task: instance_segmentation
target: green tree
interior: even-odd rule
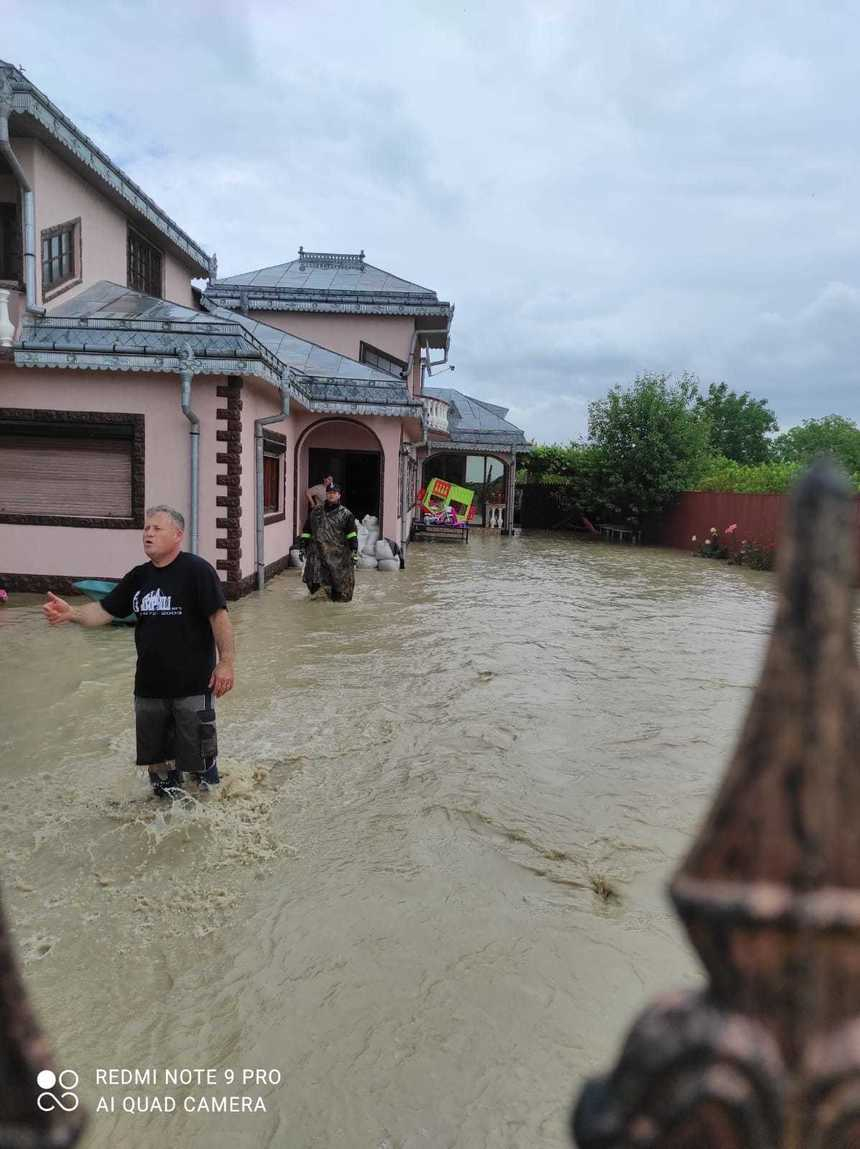
[[[605,398],[591,403],[589,407],[589,436],[592,444],[601,451],[603,495],[613,512],[629,520],[640,522],[660,512],[680,491],[691,488],[701,472],[708,450],[708,423],[697,410],[698,382],[693,375],[684,374],[675,381],[665,374],[642,374],[628,388],[614,387]]]
[[[835,414],[816,419],[808,419],[778,436],[773,444],[774,457],[784,462],[808,463],[819,454],[828,453],[838,458],[851,473],[860,471],[860,429],[852,420]]]
[[[544,482],[553,484],[567,481],[575,474],[577,454],[583,447],[572,441],[569,445],[555,444],[541,444],[533,446],[529,453],[520,458],[520,467],[530,482]]]
[[[765,399],[753,399],[747,391],[741,394],[729,390],[725,382],[710,385],[707,395],[696,400],[696,409],[709,422],[709,446],[712,453],[744,464],[762,463],[768,459],[770,446],[767,434],[778,431],[778,424],[774,413]]]
[[[537,445],[522,460],[523,481],[542,483],[556,488],[555,497],[561,509],[572,513],[576,511],[591,518],[603,516],[607,510],[605,495],[605,460],[601,449],[591,444],[572,442],[567,445]]]

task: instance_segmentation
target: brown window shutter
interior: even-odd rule
[[[19,514],[59,515],[75,517],[128,517],[132,516],[131,495],[131,441],[105,439],[98,440],[12,435],[0,437],[0,513]]]

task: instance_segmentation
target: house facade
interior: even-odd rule
[[[282,264],[210,282],[201,298],[202,307],[215,316],[238,315],[249,331],[291,362],[293,369],[324,378],[334,354],[341,357],[326,393],[340,409],[308,411],[298,420],[290,439],[290,462],[294,475],[294,521],[304,514],[303,491],[329,473],[345,488],[345,501],[359,517],[369,513],[379,517],[383,535],[402,543],[408,540],[419,473],[418,454],[426,437],[422,381],[429,362],[447,360],[454,306],[438,299],[435,292],[370,265],[363,254],[307,252],[299,248],[296,258]],[[416,414],[421,425],[410,425]]]
[[[216,564],[230,597],[242,595],[282,568],[306,514],[305,490],[327,473],[342,483],[351,510],[379,517],[383,536],[408,541],[424,461],[443,440],[462,453],[465,401],[440,398],[425,388],[428,374],[447,360],[453,307],[430,290],[371,266],[361,254],[304,252],[282,265],[221,279],[214,261],[16,68],[0,63],[0,577],[9,589],[66,589],[79,578],[115,578],[141,560],[140,531],[147,505],[173,504],[187,516],[186,546]],[[505,443],[511,460],[525,443]]]

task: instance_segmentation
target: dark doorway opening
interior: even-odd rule
[[[381,453],[372,451],[334,450],[326,448],[309,448],[309,486],[321,482],[324,476],[329,475],[343,488],[342,501],[359,520],[369,513],[381,520]]]

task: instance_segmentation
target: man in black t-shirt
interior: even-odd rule
[[[99,626],[132,613],[138,617],[135,632],[137,663],[134,687],[138,765],[146,765],[154,792],[163,798],[182,783],[183,773],[190,773],[203,792],[219,781],[213,698],[227,693],[234,685],[234,639],[221,583],[213,566],[198,556],[181,551],[185,518],[173,508],[161,506],[147,510],[142,544],[149,561],[132,569],[102,601],[75,608],[50,592],[42,610],[51,625],[73,622],[86,627]]]

